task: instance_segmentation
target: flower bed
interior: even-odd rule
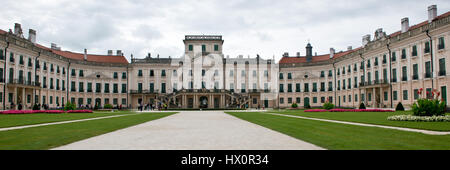
[[[307,110],[304,110],[304,112],[326,112],[329,110],[321,109],[311,109]]]
[[[64,113],[64,111],[62,110],[45,110],[45,113],[50,113],[55,114]]]
[[[8,110],[6,111],[0,111],[0,114],[28,114],[43,113],[58,114],[65,113],[65,111],[61,110]],[[70,110],[66,112],[69,113],[93,113],[92,110]]]
[[[393,112],[396,110],[380,109],[331,109],[330,112]]]
[[[322,109],[310,109],[308,110],[303,111],[306,112],[393,112],[396,110],[379,109],[332,109],[328,110]]]
[[[92,110],[68,110],[67,113],[93,113]]]
[[[423,116],[405,115],[394,115],[396,116],[391,116],[387,118],[387,120],[396,121],[412,121],[429,122],[449,122],[450,120],[450,115],[442,116]]]

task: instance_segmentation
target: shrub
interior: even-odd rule
[[[67,110],[65,111],[70,110],[75,110],[76,108],[75,104],[73,104],[69,102],[68,101],[64,108],[64,110]]]
[[[104,107],[104,109],[112,109],[114,107],[110,104],[105,104]]]
[[[298,104],[296,103],[294,103],[290,106],[293,108],[297,108],[298,106]]]
[[[36,104],[35,103],[32,110],[40,110],[39,106]]]
[[[396,107],[396,111],[404,111],[405,110],[401,102],[399,102]]]
[[[323,106],[324,109],[329,110],[334,108],[335,107],[334,104],[333,104],[329,102],[325,102]]]
[[[363,103],[361,103],[359,107],[359,109],[366,109],[365,104]]]
[[[439,99],[440,93],[435,88],[432,92],[432,94],[429,99],[423,98],[418,99],[416,103],[414,103],[412,107],[413,115],[418,116],[436,116],[445,115],[446,105],[444,101],[440,101]],[[421,95],[423,89],[421,88],[418,92],[419,95]]]

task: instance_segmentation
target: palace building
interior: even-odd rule
[[[69,101],[79,106],[86,105],[102,107],[106,104],[131,108],[136,108],[141,105],[152,104],[166,104],[170,108],[215,108],[220,109],[249,107],[288,108],[295,102],[301,107],[307,105],[320,108],[324,102],[329,101],[340,107],[358,107],[360,103],[364,103],[369,107],[392,108],[400,102],[406,106],[412,105],[419,97],[417,91],[422,88],[429,93],[434,89],[440,90],[442,99],[447,101],[447,88],[450,81],[450,75],[446,73],[449,51],[445,44],[450,38],[450,11],[438,16],[436,5],[428,7],[428,20],[411,26],[408,18],[401,19],[401,30],[388,35],[381,29],[376,30],[373,39],[370,34],[363,36],[361,47],[355,48],[349,47],[344,51],[337,51],[331,47],[329,54],[313,55],[313,47],[308,42],[305,56],[284,54],[278,63],[273,59],[263,59],[258,55],[254,58],[241,56],[235,58],[225,57],[222,51],[224,43],[223,37],[219,35],[186,35],[183,40],[185,51],[184,55],[179,57],[163,57],[148,55],[143,58],[135,58],[131,54],[131,62],[126,59],[121,50],[108,50],[106,55],[89,54],[86,49],[81,53],[65,51],[53,43],[50,48],[36,43],[36,31],[30,28],[27,39],[23,34],[21,25],[16,23],[14,30],[4,31],[0,29],[0,104],[1,110],[17,109],[18,103],[26,109],[31,109],[34,104],[45,104],[52,108],[58,108]]]

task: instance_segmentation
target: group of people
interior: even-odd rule
[[[169,109],[168,108],[168,105],[164,103],[160,102],[156,103],[158,104],[148,103],[145,105],[144,105],[141,103],[139,104],[138,109],[140,111],[149,111],[156,110],[160,111],[164,109],[165,110]]]

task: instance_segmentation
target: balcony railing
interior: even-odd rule
[[[383,84],[387,84],[389,83],[384,80],[372,80],[374,81],[370,81],[358,83],[361,85],[359,86],[363,86],[378,85]]]
[[[333,89],[332,88],[328,88],[328,91],[333,91]]]
[[[424,74],[426,75],[423,77],[427,78],[431,78],[431,73],[429,72]]]
[[[443,76],[446,75],[446,71],[444,70],[440,70],[438,74],[439,76]]]
[[[27,81],[23,79],[13,79],[15,80],[10,80],[9,83],[11,84],[15,84],[29,86],[39,86],[41,85],[40,82],[28,81]],[[2,83],[3,81],[0,80]]]
[[[414,80],[418,80],[418,75],[416,74],[417,75],[413,75],[412,78]]]
[[[130,90],[130,94],[154,94],[159,92],[159,90]]]

